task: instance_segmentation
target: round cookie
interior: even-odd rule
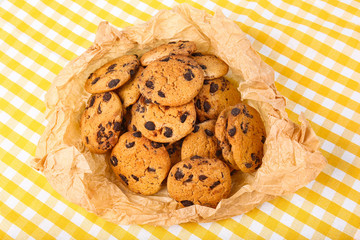
[[[202,88],[199,93],[195,98],[195,103],[197,114],[198,119],[200,122],[211,119],[216,119],[222,110],[229,106],[231,106],[241,102],[241,96],[239,91],[229,81],[224,78],[220,78],[216,79],[210,80],[205,80]]]
[[[179,140],[191,132],[196,119],[196,113],[193,101],[190,102],[181,106],[174,107],[162,106],[153,103],[141,96],[137,103],[132,106],[132,118],[138,131],[141,131],[144,136],[153,141],[162,143],[173,142]]]
[[[148,65],[152,62],[160,59],[167,56],[174,55],[189,55],[194,52],[196,51],[196,45],[194,42],[188,41],[180,41],[176,42],[170,42],[166,44],[163,44],[147,52],[141,57],[140,61],[143,66],[147,66]]]
[[[229,68],[227,64],[222,60],[214,55],[204,55],[200,53],[196,53],[192,54],[193,58],[200,66],[203,69],[204,73],[204,79],[212,79],[219,78],[227,74]]]
[[[138,83],[141,94],[155,103],[166,106],[179,106],[190,102],[199,92],[203,84],[204,74],[202,70],[195,60],[189,57],[180,55],[174,55],[155,61],[148,65],[146,69],[142,73]]]
[[[104,65],[89,75],[89,76],[85,84],[85,90],[90,93],[98,93],[107,92],[118,88],[127,82],[136,72],[139,66],[139,61],[136,55],[125,55],[115,59]]]
[[[228,115],[229,115],[232,108],[233,107],[229,107],[225,109],[220,113],[216,122],[215,129],[215,135],[218,140],[218,142],[222,151],[222,154],[223,158],[228,164],[232,169],[239,170],[239,168],[236,163],[233,157],[232,151],[231,150],[231,146],[227,138],[226,132],[227,128]]]
[[[157,144],[143,137],[141,133],[138,131],[136,132],[127,132],[121,135],[118,142],[112,151],[110,159],[110,164],[114,172],[125,185],[133,192],[144,195],[150,195],[154,194],[160,190],[162,182],[167,176],[170,168],[170,159],[165,147],[161,144]]]
[[[81,137],[84,144],[89,150],[90,152],[97,153],[104,153],[115,146],[118,140],[121,128],[122,116],[123,115],[121,102],[118,96],[113,92],[108,92],[104,93],[96,94],[91,95],[81,118]]]
[[[167,181],[167,187],[170,197],[179,202],[182,206],[186,207],[195,204],[211,207],[215,208],[221,200],[228,197],[231,189],[231,180],[230,171],[228,167],[225,163],[217,159],[197,158],[193,158],[184,160],[178,163],[171,168]]]
[[[262,162],[263,154],[263,147],[265,140],[265,128],[262,120],[259,114],[255,109],[250,106],[246,104],[238,104],[232,108],[228,117],[228,123],[226,129],[227,138],[229,142],[232,147],[231,149],[235,162],[242,172],[253,172],[257,170],[260,166]]]
[[[181,159],[183,160],[194,156],[198,156],[206,158],[221,158],[222,154],[220,147],[217,142],[215,135],[215,126],[216,120],[209,120],[196,125],[195,126],[193,132],[186,136],[182,145],[181,152]]]
[[[232,107],[229,107],[221,113],[216,123],[215,134],[219,141],[221,146],[224,159],[228,161],[233,168],[245,172],[254,172],[259,168],[262,162],[263,154],[263,147],[265,140],[265,128],[259,113],[249,105],[240,103]]]
[[[119,95],[119,96],[122,101],[123,106],[126,108],[133,104],[137,101],[140,96],[140,92],[138,86],[137,87],[139,77],[142,72],[144,68],[140,66],[138,71],[133,78],[126,82],[124,85],[114,91]]]

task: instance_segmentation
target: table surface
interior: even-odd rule
[[[160,1],[119,0],[99,1],[80,0],[73,2],[68,0],[46,1],[5,0],[0,2],[0,178],[0,239],[117,239],[121,238],[158,239],[212,239],[217,237],[229,239],[360,239],[360,62],[360,1],[345,0],[341,2],[316,0],[304,1],[281,0],[271,1],[250,1],[238,0],[215,2],[203,0],[193,1]],[[161,9],[168,9],[180,2],[184,2],[213,14],[216,7],[221,7],[225,15],[239,24],[265,62],[275,69],[276,87],[287,100],[287,113],[294,122],[303,111],[320,139],[321,151],[329,163],[315,180],[293,194],[277,198],[258,207],[248,213],[225,220],[203,224],[188,223],[169,227],[155,227],[148,225],[116,225],[104,220],[76,205],[69,202],[52,189],[45,177],[28,166],[26,162],[34,155],[37,143],[46,126],[44,96],[54,78],[67,63],[85,51],[93,43],[97,26],[103,19],[120,28],[148,20]]]

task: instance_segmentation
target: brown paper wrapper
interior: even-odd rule
[[[302,114],[299,119],[301,126],[290,121],[285,111],[285,98],[275,89],[273,69],[261,60],[246,36],[234,22],[225,18],[220,11],[213,16],[184,4],[169,10],[162,10],[148,22],[119,31],[105,22],[100,23],[94,44],[83,54],[68,64],[54,80],[46,96],[46,114],[48,124],[39,142],[35,157],[30,164],[45,175],[52,187],[68,200],[79,205],[109,221],[119,224],[147,224],[167,226],[187,222],[208,222],[227,218],[247,212],[264,202],[285,194],[292,193],[306,185],[316,177],[326,165],[326,160],[318,150],[319,142],[313,130]],[[265,124],[267,138],[264,147],[263,163],[256,173],[250,174],[237,173],[233,177],[233,185],[230,197],[221,201],[216,209],[195,205],[180,209],[178,204],[168,196],[165,185],[159,193],[152,196],[143,196],[135,194],[126,189],[116,178],[109,165],[109,154],[94,154],[89,152],[81,142],[79,122],[89,95],[84,89],[84,84],[90,73],[109,61],[125,54],[136,54],[141,55],[148,50],[163,43],[177,40],[188,40],[196,42],[198,51],[217,55],[229,65],[230,69],[227,77],[237,86],[242,95],[243,100],[258,110]]]

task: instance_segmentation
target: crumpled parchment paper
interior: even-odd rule
[[[285,110],[285,98],[275,89],[273,69],[263,62],[237,24],[227,18],[219,11],[213,16],[183,3],[171,10],[162,10],[149,21],[143,24],[126,28],[120,31],[103,21],[99,26],[94,44],[83,54],[69,63],[54,80],[46,96],[46,116],[49,122],[38,144],[35,158],[30,161],[31,166],[43,173],[54,189],[71,202],[75,203],[109,221],[119,224],[136,224],[171,225],[186,222],[206,222],[229,218],[249,211],[264,202],[285,194],[293,193],[315,179],[326,165],[326,160],[318,150],[319,142],[316,135],[302,114],[299,119],[301,126],[289,120]],[[109,61],[125,54],[136,54],[140,56],[148,50],[163,43],[178,40],[188,40],[196,42],[198,51],[217,55],[229,65],[228,79],[237,85],[243,100],[259,111],[266,127],[267,138],[265,143],[263,163],[256,173],[250,174],[236,173],[233,177],[233,185],[230,197],[221,201],[216,209],[195,205],[179,209],[177,203],[168,196],[165,185],[158,194],[151,196],[143,196],[135,194],[126,189],[116,178],[109,165],[109,154],[92,154],[81,143],[79,122],[87,100],[90,95],[84,89],[84,84],[90,73]]]

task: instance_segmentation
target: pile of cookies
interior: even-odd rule
[[[260,167],[263,155],[263,146],[265,139],[264,125],[258,111],[246,104],[242,103],[240,93],[224,76],[228,73],[228,65],[216,56],[196,52],[196,43],[189,41],[178,41],[161,45],[147,52],[139,59],[137,55],[126,55],[113,60],[91,73],[85,84],[85,90],[92,94],[89,99],[81,119],[81,135],[84,145],[93,153],[105,153],[111,150],[110,165],[121,182],[133,192],[144,195],[151,195],[158,192],[166,178],[168,195],[185,207],[197,204],[214,208],[221,199],[228,197],[231,189],[231,172],[238,170],[245,172],[254,172]]]

